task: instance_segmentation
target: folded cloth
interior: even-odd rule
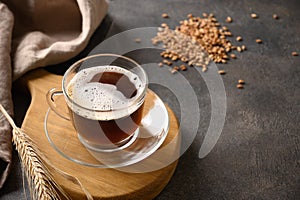
[[[20,77],[28,71],[36,68],[59,63],[67,60],[73,57],[85,48],[90,38],[106,14],[108,5],[105,0],[24,0],[21,2],[18,0],[1,0],[0,3],[0,102],[12,116],[13,112],[13,106],[11,94],[11,88],[12,82]],[[11,129],[7,121],[0,114],[0,188],[2,188],[10,169],[12,157]]]
[[[13,26],[13,16],[6,6],[0,3],[0,102],[6,109],[10,115],[14,112],[12,110],[13,106],[11,94],[12,76],[11,61],[10,56],[11,42]],[[0,181],[0,188],[1,188],[8,174],[11,165],[12,155],[11,132],[11,128],[9,124],[1,114],[0,119],[0,173],[2,173]]]

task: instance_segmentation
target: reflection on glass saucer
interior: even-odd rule
[[[57,115],[49,108],[45,116],[44,125],[46,135],[53,148],[60,154],[66,158],[76,163],[88,166],[102,168],[107,168],[124,167],[138,162],[148,157],[158,149],[164,141],[168,133],[169,125],[169,118],[167,110],[161,99],[153,92],[149,92],[145,102],[142,123],[139,129],[139,133],[135,141],[130,145],[117,151],[107,152],[96,151],[85,147],[80,141],[75,130],[72,125],[71,122],[61,118]]]

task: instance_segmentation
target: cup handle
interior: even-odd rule
[[[58,95],[59,96],[63,96],[63,91],[59,90],[55,88],[53,88],[49,90],[46,95],[47,102],[51,109],[52,110],[59,116],[64,119],[69,120],[70,120],[70,118],[67,111],[62,111],[64,110],[60,107],[59,107],[57,103],[56,103]],[[65,103],[64,101],[63,103]]]

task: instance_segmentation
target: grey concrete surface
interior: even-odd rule
[[[200,119],[198,123],[197,134],[192,143],[180,158],[175,174],[164,190],[157,196],[156,200],[180,199],[300,199],[300,103],[300,56],[295,57],[291,55],[291,51],[297,51],[300,55],[300,1],[296,0],[271,0],[249,1],[245,0],[235,1],[201,0],[197,1],[187,0],[148,0],[144,1],[126,0],[109,0],[110,6],[108,15],[93,37],[88,47],[77,57],[58,66],[48,66],[48,70],[54,73],[62,73],[75,60],[86,55],[105,38],[129,29],[143,27],[155,27],[166,21],[172,28],[189,13],[199,16],[204,12],[213,13],[222,25],[226,25],[225,20],[228,15],[232,17],[233,23],[227,25],[235,36],[240,35],[244,38],[242,42],[247,46],[247,51],[236,54],[238,58],[230,61],[226,64],[217,64],[217,68],[226,70],[227,74],[221,77],[225,86],[226,98],[226,115],[224,127],[217,143],[209,155],[202,159],[198,158],[198,153],[209,125],[211,116],[211,101],[208,88],[201,74],[192,68],[182,73],[192,87],[197,97]],[[22,184],[22,175],[17,153],[14,153],[14,163],[12,172],[5,186],[0,192],[0,199],[6,200],[15,199],[25,199]],[[161,98],[174,110],[179,119],[181,115],[180,103],[169,89],[155,84],[149,86],[162,97]],[[31,98],[16,88],[14,93],[16,120],[20,126]],[[159,54],[154,50],[144,50],[128,53],[142,63],[160,60]],[[244,79],[246,82],[244,90],[240,90],[236,88],[237,79]],[[257,13],[260,17],[254,20],[248,15],[253,12]],[[161,13],[169,13],[170,19],[161,18]],[[260,44],[255,43],[255,38],[261,38],[264,42]],[[183,137],[189,132],[188,127],[182,130]],[[278,21],[272,18],[273,13],[279,16]],[[185,95],[184,91],[180,91],[180,95]],[[167,72],[165,76],[173,76]],[[196,105],[189,105],[191,109]],[[177,81],[175,75],[173,81]]]

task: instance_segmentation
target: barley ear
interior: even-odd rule
[[[16,126],[13,120],[6,111],[0,103],[0,109],[3,114],[7,119],[13,128],[12,135],[13,142],[18,153],[20,158],[23,169],[27,178],[29,188],[31,197],[31,199],[35,200],[39,200],[41,199],[45,200],[62,199],[62,198],[66,199],[70,199],[66,192],[56,183],[47,167],[44,162],[42,158],[42,154],[29,136],[21,129]]]

